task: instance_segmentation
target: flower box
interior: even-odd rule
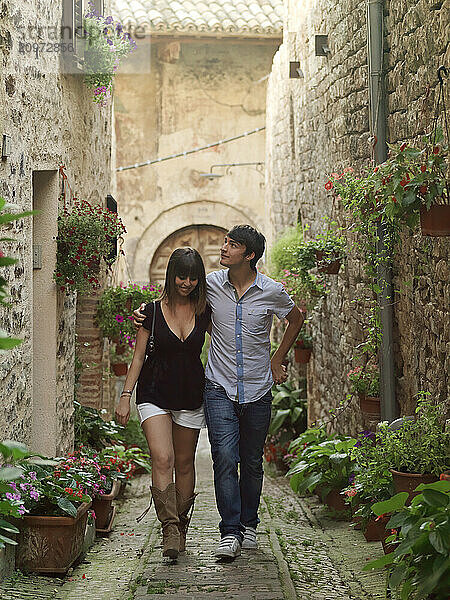
[[[450,205],[446,204],[432,204],[427,211],[426,207],[421,207],[420,212],[420,222],[422,235],[439,237],[444,236],[450,236]]]
[[[362,413],[373,416],[373,418],[378,418],[378,421],[381,417],[381,407],[380,398],[375,396],[369,396],[360,392],[358,395],[360,409]]]
[[[113,482],[111,493],[98,496],[92,501],[92,509],[94,510],[96,519],[96,530],[104,530],[107,526],[110,520],[113,509],[112,503],[119,493],[121,485],[120,481],[117,480]]]
[[[303,364],[307,364],[309,361],[312,353],[312,349],[310,348],[306,348],[298,346],[295,346],[294,350],[295,356],[295,361],[298,363]]]
[[[381,541],[389,535],[385,527],[389,519],[388,518],[378,519],[378,520],[374,518],[369,520],[363,530],[363,534],[367,542],[377,541]]]
[[[19,523],[20,531],[16,556],[16,567],[25,572],[62,573],[66,572],[81,554],[84,540],[90,503],[83,503],[78,508],[76,517],[56,516],[24,516]]]
[[[330,508],[334,509],[336,511],[347,511],[348,507],[344,499],[338,490],[332,489],[325,497],[324,501],[326,505]]]

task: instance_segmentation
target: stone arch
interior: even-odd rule
[[[226,229],[220,227],[208,225],[193,225],[176,231],[163,241],[154,254],[149,269],[149,281],[156,283],[163,283],[168,259],[175,248],[189,246],[197,249],[202,257],[205,265],[206,273],[210,272],[219,268],[219,251],[223,238],[227,231]]]
[[[150,223],[137,242],[131,267],[133,280],[137,282],[148,282],[149,272],[154,255],[163,242],[176,232],[197,225],[215,227],[227,231],[236,224],[247,223],[261,230],[264,223],[264,214],[259,217],[255,216],[248,211],[240,207],[231,206],[223,202],[217,201],[203,200],[185,203],[169,208],[161,213]]]

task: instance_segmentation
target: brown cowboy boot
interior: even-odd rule
[[[180,552],[185,552],[186,538],[188,528],[192,515],[195,499],[198,494],[193,494],[189,499],[185,499],[180,491],[176,488],[177,510],[178,510],[179,524],[178,526],[180,535]],[[191,511],[191,514],[188,512]]]
[[[154,486],[150,487],[156,511],[158,518],[162,524],[163,542],[163,557],[168,557],[174,560],[179,555],[180,547],[179,518],[177,512],[177,504],[175,487],[175,483],[170,483],[163,492]]]

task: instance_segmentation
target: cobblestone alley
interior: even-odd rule
[[[384,598],[384,575],[362,573],[361,568],[366,560],[382,554],[380,542],[366,543],[361,533],[350,529],[348,522],[327,519],[326,510],[315,500],[296,497],[283,478],[266,477],[261,510],[261,523],[259,527],[259,550],[242,552],[242,556],[230,564],[221,564],[214,559],[213,551],[218,539],[218,515],[215,505],[208,439],[203,431],[197,456],[198,486],[199,494],[188,538],[188,552],[176,562],[162,560],[159,537],[159,527],[153,508],[141,523],[137,524],[135,518],[147,505],[149,480],[146,475],[133,482],[121,504],[114,531],[109,538],[98,539],[83,561],[63,579],[32,575],[25,578],[20,573],[0,585],[0,597],[4,600],[44,599],[49,600],[157,600],[168,597],[178,600],[294,600],[372,600]]]

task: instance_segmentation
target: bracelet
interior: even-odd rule
[[[133,392],[131,391],[133,390],[123,390],[121,394],[121,396],[124,395],[129,395],[131,396]]]

